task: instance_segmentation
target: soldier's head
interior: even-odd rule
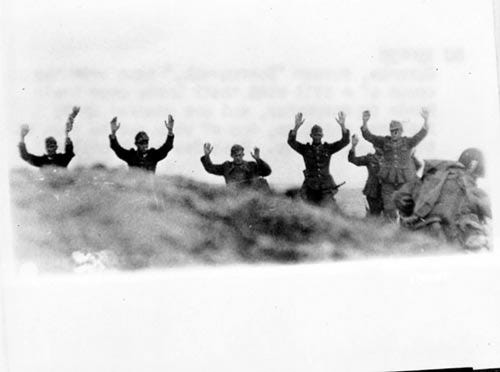
[[[58,147],[57,142],[54,137],[47,137],[45,141],[46,151],[49,156],[51,156],[55,155]]]
[[[389,126],[391,138],[394,140],[398,139],[402,136],[403,130],[403,128],[401,122],[393,120],[394,121],[391,121]]]
[[[136,134],[135,139],[135,143],[138,152],[143,153],[148,149],[149,139],[148,135],[145,132],[141,131]]]
[[[485,169],[484,158],[482,153],[480,149],[474,148],[468,148],[462,152],[458,160],[461,163],[466,167],[474,177],[483,177],[485,173]]]
[[[238,165],[242,164],[243,162],[244,153],[244,149],[241,145],[237,144],[236,144],[231,147],[231,149],[230,154],[233,159],[233,162]]]
[[[317,144],[321,143],[321,141],[323,136],[323,132],[322,127],[318,125],[314,125],[311,129],[310,137],[312,138],[313,143]]]

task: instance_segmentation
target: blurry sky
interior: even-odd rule
[[[498,138],[498,106],[491,2],[413,1],[259,1],[129,1],[70,1],[13,1],[4,3],[4,79],[5,113],[11,165],[29,167],[18,157],[19,126],[29,122],[32,131],[26,139],[29,151],[36,154],[44,153],[44,137],[55,135],[62,148],[65,120],[73,105],[82,106],[72,134],[76,155],[69,167],[99,162],[113,166],[123,164],[108,147],[109,120],[116,115],[122,124],[117,136],[124,147],[132,147],[134,134],[141,129],[149,133],[151,146],[160,146],[167,134],[163,122],[171,112],[175,119],[175,148],[158,167],[159,174],[182,174],[206,181],[223,183],[222,179],[205,173],[199,160],[204,142],[211,142],[215,147],[212,158],[215,163],[229,159],[229,147],[237,142],[245,146],[247,159],[254,145],[261,147],[261,155],[274,169],[269,181],[276,185],[301,184],[303,161],[286,144],[287,132],[292,127],[295,112],[303,111],[306,121],[297,138],[306,143],[311,124],[323,124],[327,141],[339,140],[341,131],[333,118],[340,109],[346,111],[348,128],[359,135],[361,110],[372,110],[370,127],[375,134],[387,134],[389,120],[401,119],[409,136],[421,127],[420,106],[427,106],[431,111],[431,132],[416,151],[419,158],[457,158],[462,149],[477,145],[487,151]],[[347,148],[334,156],[331,169],[335,179],[352,187],[362,187],[367,171],[347,163]],[[358,155],[371,151],[371,147],[361,139]]]

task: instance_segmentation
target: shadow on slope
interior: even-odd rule
[[[53,170],[42,171],[20,169],[11,171],[11,195],[15,253],[21,262],[34,262],[40,270],[73,270],[88,257],[96,257],[103,267],[125,269],[174,266],[190,264],[209,264],[283,262],[297,262],[344,259],[380,255],[406,255],[459,250],[455,247],[445,246],[429,237],[400,230],[397,226],[335,214],[291,200],[281,195],[264,195],[253,192],[238,193],[219,186],[214,186],[179,177],[155,176],[138,171],[111,170],[99,169]]]

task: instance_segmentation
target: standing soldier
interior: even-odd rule
[[[382,198],[384,206],[384,213],[385,217],[391,220],[396,220],[397,216],[397,210],[392,198],[393,193],[401,187],[404,183],[412,181],[416,178],[416,169],[414,160],[412,158],[413,149],[420,143],[427,134],[428,130],[428,120],[429,114],[427,110],[421,109],[421,115],[424,120],[423,126],[420,131],[411,137],[406,137],[402,136],[403,130],[402,124],[397,121],[391,121],[389,126],[390,132],[390,136],[377,136],[372,134],[369,130],[367,125],[370,115],[370,111],[364,111],[362,117],[363,123],[361,130],[363,137],[375,146],[382,150],[382,155],[379,174],[381,185]]]
[[[339,141],[332,143],[322,142],[323,132],[322,128],[318,125],[314,125],[311,129],[310,137],[312,138],[312,143],[303,144],[296,140],[297,132],[304,122],[302,113],[298,113],[295,117],[295,127],[289,132],[288,139],[288,144],[303,157],[305,165],[304,175],[305,179],[300,191],[301,198],[306,201],[318,205],[336,205],[334,196],[338,189],[329,171],[331,156],[349,144],[349,130],[345,128],[345,114],[341,111],[336,119],[342,130],[342,137]]]
[[[57,142],[54,137],[47,137],[45,141],[47,155],[37,156],[29,153],[26,148],[25,139],[30,130],[28,125],[23,125],[21,128],[21,140],[19,144],[19,149],[21,158],[30,164],[37,167],[54,166],[62,167],[66,168],[73,157],[74,157],[73,144],[69,136],[69,134],[73,127],[73,123],[75,118],[79,112],[80,108],[75,105],[67,119],[65,133],[66,133],[65,142],[65,153],[57,153],[57,149],[58,147]]]
[[[244,154],[244,148],[240,145],[236,144],[231,147],[230,154],[234,161],[227,161],[221,164],[213,164],[209,156],[213,150],[213,146],[209,143],[204,143],[204,156],[201,157],[201,161],[204,167],[207,172],[216,175],[223,176],[227,185],[239,188],[246,188],[251,187],[262,190],[268,191],[269,187],[266,180],[262,178],[271,175],[271,169],[269,165],[260,158],[260,149],[256,147],[251,155],[255,161],[248,162],[243,160]]]
[[[375,153],[369,153],[363,156],[356,156],[355,149],[359,141],[356,135],[352,135],[352,146],[348,154],[348,161],[357,166],[366,166],[369,174],[362,192],[365,196],[368,203],[369,208],[368,212],[370,216],[380,216],[383,211],[383,206],[380,181],[379,180],[378,175],[380,167],[380,159],[382,155],[380,148],[375,148]]]
[[[165,143],[158,149],[152,148],[148,149],[149,139],[148,135],[142,131],[138,132],[135,138],[135,144],[137,149],[132,148],[128,150],[124,149],[119,143],[116,136],[116,132],[120,127],[120,123],[117,123],[117,117],[114,117],[111,122],[111,133],[109,136],[111,148],[119,158],[123,160],[128,164],[130,168],[140,168],[154,173],[158,162],[164,159],[173,147],[174,135],[173,131],[174,121],[172,116],[168,114],[168,122],[164,121],[168,134]]]

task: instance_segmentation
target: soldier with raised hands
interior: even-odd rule
[[[381,191],[381,187],[378,175],[380,167],[380,159],[382,155],[382,152],[380,148],[375,148],[375,152],[360,156],[356,156],[356,147],[359,141],[357,136],[353,134],[351,141],[351,148],[348,154],[348,161],[357,166],[363,166],[367,168],[368,173],[368,177],[362,192],[365,196],[369,207],[368,212],[370,216],[380,216],[383,211],[383,205]]]
[[[295,127],[289,132],[288,139],[288,144],[303,157],[305,165],[304,176],[305,178],[300,191],[301,198],[306,201],[318,205],[336,205],[334,197],[338,189],[329,171],[331,156],[349,144],[349,131],[345,126],[345,115],[342,111],[338,113],[336,120],[340,127],[342,132],[341,140],[331,143],[322,142],[323,132],[322,126],[314,125],[311,129],[310,136],[313,142],[305,144],[301,143],[296,140],[297,133],[300,127],[304,124],[305,120],[302,113],[295,114]]]
[[[269,187],[266,180],[262,177],[268,177],[271,173],[271,168],[260,156],[260,149],[256,147],[251,155],[255,161],[244,161],[244,148],[240,145],[236,144],[231,147],[230,154],[233,160],[218,164],[213,164],[210,157],[214,147],[209,143],[205,143],[203,147],[204,154],[201,158],[202,165],[208,173],[225,177],[226,185],[238,188],[253,188],[261,190],[268,191]]]
[[[372,134],[368,128],[368,122],[371,116],[369,111],[364,111],[362,117],[362,123],[361,131],[364,138],[382,151],[379,176],[384,207],[384,216],[390,220],[397,220],[397,210],[392,197],[394,192],[398,190],[404,183],[412,181],[417,177],[416,172],[416,164],[412,157],[413,152],[415,147],[424,139],[428,132],[428,122],[429,114],[426,109],[421,109],[421,115],[424,120],[421,130],[411,137],[407,137],[403,136],[403,127],[401,122],[393,120],[389,125],[390,136],[379,136]]]
[[[46,154],[40,156],[34,155],[28,152],[25,142],[25,138],[30,130],[29,126],[26,124],[21,127],[21,139],[19,145],[19,149],[21,158],[30,164],[37,167],[52,166],[63,167],[67,167],[72,158],[75,156],[72,142],[69,136],[69,134],[73,128],[74,120],[78,114],[80,109],[78,106],[75,106],[69,115],[66,123],[65,134],[65,149],[64,153],[57,153],[57,149],[58,147],[56,139],[52,136],[45,139],[46,150]]]
[[[173,148],[174,136],[173,130],[174,124],[174,120],[172,116],[168,114],[168,121],[164,121],[166,127],[168,131],[166,139],[163,145],[159,149],[149,148],[149,137],[145,132],[141,131],[136,134],[135,141],[136,149],[132,148],[128,150],[123,148],[119,143],[116,134],[121,125],[117,120],[117,116],[113,118],[110,123],[111,129],[111,133],[109,136],[111,148],[119,158],[123,160],[132,168],[137,168],[146,170],[154,173],[158,162],[164,159]]]

